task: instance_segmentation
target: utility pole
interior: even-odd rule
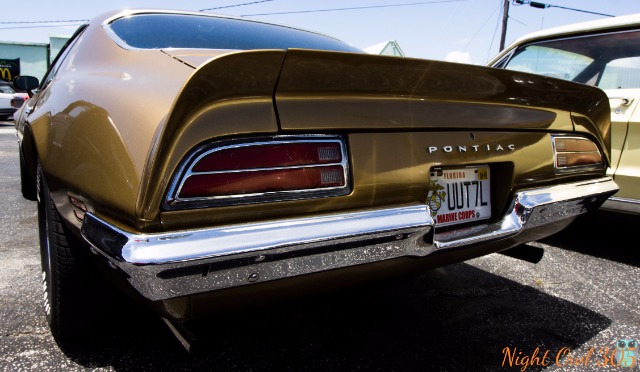
[[[507,23],[509,20],[509,2],[512,0],[504,0],[504,3],[502,7],[502,32],[500,35],[500,48],[499,52],[503,50],[504,48],[504,40],[506,39],[507,35]]]
[[[505,46],[505,42],[506,36],[507,26],[509,15],[509,6],[510,0],[504,0],[503,8],[502,27],[500,42],[499,51],[503,50]]]

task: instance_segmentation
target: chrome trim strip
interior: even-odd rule
[[[613,201],[626,202],[624,203],[639,204],[640,206],[640,200],[613,196],[609,198],[609,200]]]
[[[640,200],[612,196],[605,201],[601,207],[601,209],[616,212],[623,213],[636,214],[640,214]]]
[[[511,238],[528,229],[549,225],[561,220],[569,220],[589,210],[597,208],[619,188],[609,176],[598,179],[527,190],[517,192],[511,204],[511,208],[502,220],[493,223],[447,230],[438,234],[427,205],[415,205],[312,217],[281,220],[171,233],[137,234],[126,232],[110,224],[91,213],[86,213],[81,232],[84,238],[91,246],[93,251],[106,257],[111,267],[121,272],[123,277],[146,298],[153,301],[229,288],[404,257],[424,258],[435,252],[453,251],[497,240]]]

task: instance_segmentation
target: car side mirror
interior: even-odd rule
[[[30,76],[17,76],[13,81],[13,86],[19,90],[25,91],[28,93],[29,97],[33,96],[33,92],[39,85],[39,81],[36,77]]]

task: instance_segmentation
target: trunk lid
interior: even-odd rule
[[[293,49],[288,51],[283,65],[275,95],[276,106],[282,131],[388,130],[443,129],[528,129],[570,131],[574,130],[572,114],[594,124],[588,130],[595,134],[608,127],[609,106],[606,96],[599,89],[543,76],[473,65],[427,60],[345,53],[302,50]],[[599,133],[598,137],[606,138],[609,133]]]

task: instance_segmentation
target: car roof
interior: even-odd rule
[[[620,29],[631,28],[640,26],[640,13],[629,15],[605,18],[592,21],[583,22],[545,29],[524,35],[515,40],[507,49],[514,45],[521,44],[534,40],[544,39],[552,36],[580,34],[586,32],[615,30]]]
[[[526,34],[518,38],[490,59],[487,63],[488,66],[494,66],[513,50],[521,45],[533,42],[542,41],[548,39],[556,39],[564,37],[568,37],[601,32],[624,30],[631,30],[640,28],[640,13],[621,16],[604,18],[592,21],[575,23],[562,26],[545,29]]]

